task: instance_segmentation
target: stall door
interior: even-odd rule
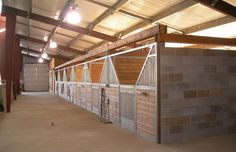
[[[134,91],[132,90],[121,89],[120,95],[121,109],[121,125],[126,128],[133,131],[135,130],[135,104]]]
[[[25,91],[49,91],[49,69],[47,64],[25,64],[24,67],[24,85]]]

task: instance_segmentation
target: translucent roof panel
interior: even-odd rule
[[[57,31],[57,33],[60,33],[68,36],[72,38],[76,36],[78,33],[74,32],[73,31],[61,28],[60,27]]]
[[[17,23],[16,26],[15,32],[16,34],[25,35],[26,36],[28,32],[28,27],[24,25],[20,24]]]
[[[55,26],[41,22],[33,20],[31,20],[31,25],[34,27],[36,27],[44,29],[50,31],[52,31]]]
[[[97,43],[101,42],[102,40],[97,38],[85,35],[80,39],[82,39],[88,41],[89,41],[96,44]]]
[[[200,4],[197,4],[178,12],[174,14],[164,18],[159,21],[162,23],[168,25],[177,29],[183,29],[199,24],[209,21],[219,18],[224,17],[225,15],[221,13],[210,8]]]
[[[83,48],[87,48],[93,45],[92,43],[89,43],[85,41],[80,40],[76,41],[75,43],[73,43],[72,47],[75,48],[79,47]]]
[[[72,38],[57,34],[55,34],[53,38],[58,44],[66,46],[72,39]]]
[[[96,5],[90,2],[88,2],[84,0],[76,0],[76,2],[74,3],[78,4],[79,10],[81,17],[81,22],[89,23],[96,19],[99,16],[107,9],[101,6],[97,5]],[[81,23],[78,24],[81,26]]]
[[[51,18],[58,19],[58,15],[59,16],[62,9],[63,9],[67,2],[67,0],[49,0],[51,1],[47,0],[33,0],[32,3],[32,12],[38,14],[43,15],[41,16],[46,16]]]
[[[133,0],[125,4],[122,8],[135,14],[137,14],[146,17],[151,17],[164,10],[184,0]]]
[[[192,33],[190,34],[193,35],[205,36],[214,37],[231,38],[236,38],[236,22],[231,22],[233,23],[229,23],[219,26],[218,26],[204,30]]]
[[[50,34],[50,32],[47,32],[47,31],[36,28],[31,27],[30,30],[30,37],[36,38],[37,39],[44,40],[44,38],[45,36]]]
[[[101,22],[99,23],[99,27],[109,31],[113,31],[117,33],[118,32],[122,31],[138,23],[140,21],[126,16],[115,13],[115,14],[112,15],[108,17]]]

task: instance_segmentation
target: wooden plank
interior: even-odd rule
[[[187,35],[173,34],[162,34],[160,38],[160,41],[163,42],[167,42],[182,43],[199,44],[219,45],[226,46],[236,46],[236,41],[235,39],[223,38],[210,37],[200,36]]]

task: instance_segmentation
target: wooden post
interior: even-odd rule
[[[13,67],[13,63],[14,47],[15,31],[16,20],[16,16],[15,12],[7,12],[6,15],[6,50],[5,48],[6,54],[6,111],[8,114],[11,110],[11,93],[12,83],[13,73],[12,71]]]
[[[161,56],[160,52],[161,53],[160,49],[161,47],[165,47],[165,42],[161,42],[160,40],[162,35],[167,33],[167,26],[160,24],[157,26],[159,27],[159,31],[157,35],[155,35],[155,41],[157,44],[157,57],[156,55],[157,59],[157,85],[156,83],[157,87],[157,141],[160,145],[161,141]]]
[[[19,91],[19,87],[20,71],[21,64],[20,61],[21,54],[20,50],[21,52],[20,47],[20,40],[18,36],[15,36],[14,51],[14,55],[13,59],[14,57],[13,63],[14,61],[13,72],[13,77],[14,85],[13,90],[14,96],[14,100],[16,100],[17,96],[18,92],[19,93],[18,89]]]

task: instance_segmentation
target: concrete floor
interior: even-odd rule
[[[160,145],[146,141],[124,129],[112,124],[103,125],[99,120],[97,116],[78,107],[72,104],[67,103],[60,98],[49,94],[50,93],[25,93],[18,98],[18,100],[13,103],[12,113],[8,114],[0,113],[0,152],[122,152],[184,152],[231,152],[236,152],[236,135],[213,137],[184,142]]]

